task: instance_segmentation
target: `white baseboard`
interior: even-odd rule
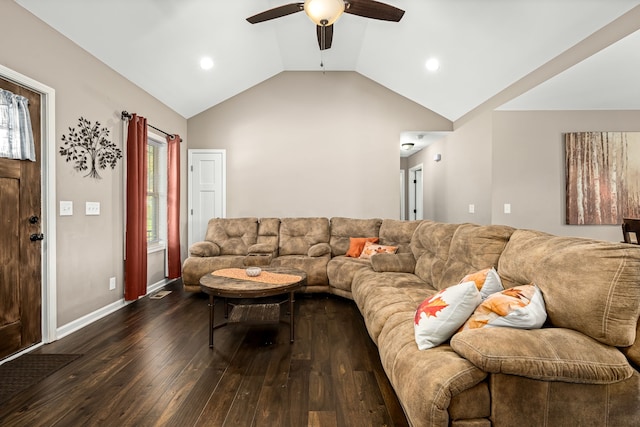
[[[56,339],[60,339],[87,326],[92,323],[132,303],[134,301],[125,301],[123,298],[84,316],[83,316],[56,329]],[[140,298],[145,297],[167,285],[171,281],[164,279],[160,281],[148,286],[146,295]]]

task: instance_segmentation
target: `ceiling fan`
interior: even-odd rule
[[[332,46],[333,30],[333,25],[344,12],[372,19],[399,22],[404,14],[403,10],[390,5],[372,0],[306,0],[302,2],[292,3],[270,9],[247,18],[248,23],[255,24],[299,12],[304,11],[317,26],[317,37],[320,50],[328,49]]]

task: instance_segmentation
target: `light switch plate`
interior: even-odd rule
[[[72,216],[73,214],[73,202],[71,201],[60,201],[60,208],[59,215],[62,216]]]
[[[86,215],[100,215],[100,203],[98,202],[86,202]]]
[[[511,212],[511,204],[507,203],[505,203],[504,206],[504,213],[506,214],[510,214]]]
[[[475,205],[473,204],[469,204],[468,208],[468,212],[472,214],[475,213]]]

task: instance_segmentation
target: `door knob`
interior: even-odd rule
[[[32,241],[36,241],[43,240],[44,238],[44,234],[40,233],[35,233],[30,235],[30,240]]]
[[[39,221],[39,217],[35,215],[34,215],[29,218],[29,223],[32,224],[37,224]]]

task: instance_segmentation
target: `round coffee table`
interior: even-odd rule
[[[214,298],[218,297],[234,299],[257,299],[280,295],[287,295],[288,299],[284,301],[289,303],[290,325],[290,342],[294,343],[294,292],[302,287],[306,280],[306,272],[297,269],[273,267],[263,267],[261,275],[254,277],[247,276],[244,268],[233,268],[218,270],[203,276],[200,280],[200,287],[203,292],[209,295],[209,347],[213,349],[213,335],[214,329],[226,325],[226,322],[219,325],[214,325]],[[225,310],[227,305],[225,301]]]

